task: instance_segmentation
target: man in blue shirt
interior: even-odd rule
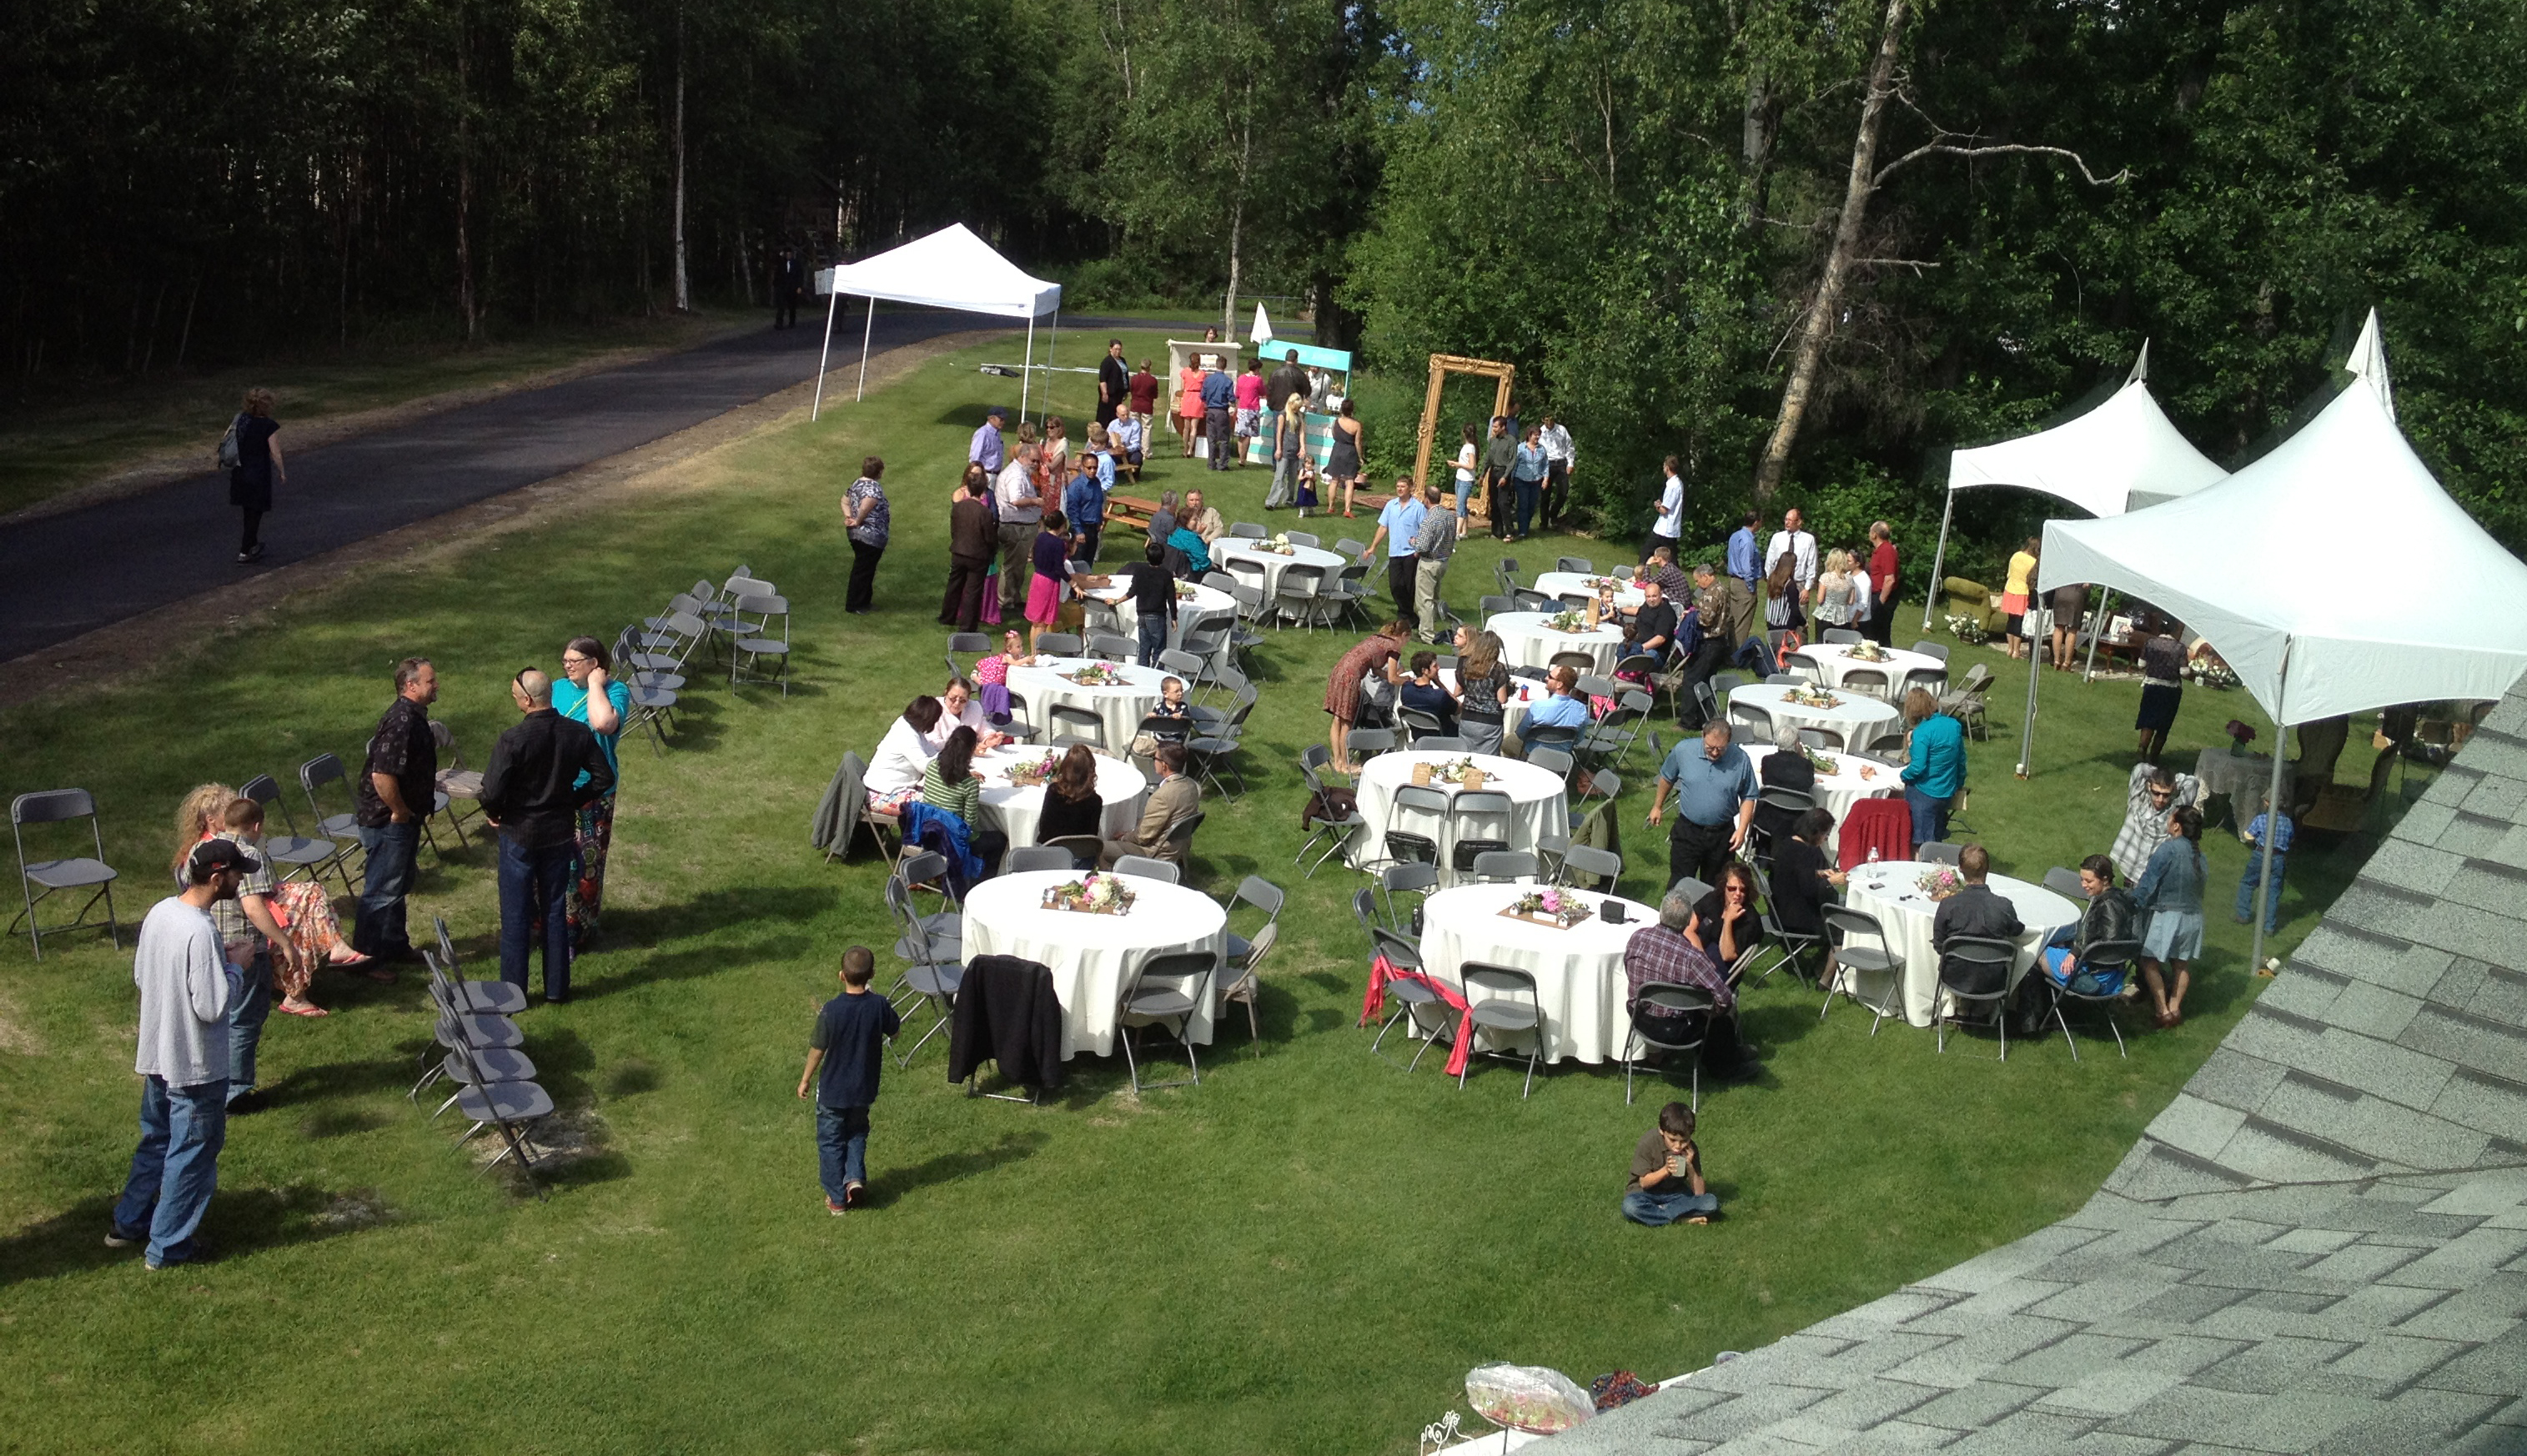
[[[1523,756],[1526,751],[1525,736],[1540,728],[1571,728],[1584,732],[1594,720],[1589,702],[1575,694],[1576,673],[1569,666],[1555,666],[1545,679],[1551,692],[1547,698],[1530,707],[1521,722],[1519,733],[1510,737],[1509,748],[1513,755]]]
[[[1005,446],[1000,428],[1005,418],[1003,407],[995,406],[987,411],[986,422],[975,431],[969,442],[969,463],[979,463],[997,477],[1005,462]]]
[[[1761,790],[1750,758],[1733,745],[1731,725],[1722,719],[1707,726],[1699,740],[1680,741],[1663,761],[1647,821],[1652,828],[1660,825],[1671,791],[1676,796],[1676,818],[1671,832],[1670,884],[1688,875],[1717,885],[1734,851],[1743,843]]]
[[[1204,406],[1210,470],[1220,471],[1230,468],[1232,454],[1231,428],[1235,393],[1233,380],[1212,356],[1212,362],[1202,381],[1200,392]]]
[[[1393,498],[1380,509],[1377,527],[1362,560],[1371,560],[1381,540],[1386,544],[1388,587],[1398,619],[1418,631],[1415,602],[1415,592],[1418,561],[1416,546],[1427,507],[1414,496],[1409,477],[1396,478]]]
[[[1099,552],[1108,488],[1097,465],[1108,457],[1091,451],[1082,453],[1077,463],[1079,472],[1067,485],[1062,497],[1062,513],[1071,526],[1073,537],[1071,559],[1085,566],[1094,564]]]
[[[1728,539],[1724,588],[1727,603],[1727,634],[1731,651],[1751,634],[1755,615],[1757,587],[1762,575],[1761,550],[1755,532],[1761,517],[1750,510],[1743,515],[1740,528]]]
[[[1902,709],[1910,731],[1909,762],[1901,774],[1911,814],[1911,841],[1916,850],[1926,842],[1945,839],[1950,805],[1963,787],[1966,769],[1963,725],[1957,718],[1938,712],[1936,700],[1927,690],[1916,688],[1906,694]]]

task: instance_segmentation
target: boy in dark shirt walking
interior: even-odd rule
[[[1640,1137],[1630,1164],[1630,1179],[1621,1208],[1625,1219],[1656,1227],[1680,1221],[1702,1225],[1718,1211],[1718,1199],[1707,1191],[1703,1169],[1692,1136],[1696,1122],[1695,1114],[1683,1103],[1672,1102],[1661,1108],[1656,1128]]]
[[[802,1101],[809,1097],[811,1083],[817,1087],[817,1129],[821,1177],[830,1214],[840,1216],[862,1201],[865,1185],[865,1150],[870,1125],[869,1111],[877,1094],[882,1041],[893,1041],[902,1024],[891,1004],[870,992],[875,957],[866,947],[854,946],[844,952],[841,970],[842,992],[821,1008],[797,1094]]]

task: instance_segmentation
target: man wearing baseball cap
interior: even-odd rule
[[[123,1194],[113,1209],[106,1246],[120,1248],[146,1241],[145,1264],[153,1270],[208,1257],[196,1233],[217,1184],[217,1159],[225,1140],[226,1097],[231,1066],[228,1020],[244,994],[242,968],[227,962],[211,906],[235,897],[244,878],[263,869],[259,858],[233,840],[210,839],[197,844],[186,858],[181,893],[159,902],[146,916],[136,940],[134,977],[140,1000],[136,1071],[143,1079],[139,1140]]]
[[[977,463],[996,476],[1005,464],[1005,445],[1001,431],[1006,415],[1004,408],[996,405],[987,410],[985,423],[975,431],[969,442],[969,463]]]

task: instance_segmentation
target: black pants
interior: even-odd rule
[[[1418,625],[1415,604],[1418,560],[1416,554],[1390,555],[1387,561],[1388,589],[1394,603],[1395,618],[1410,625]]]
[[[776,291],[776,329],[796,328],[799,309],[799,291],[793,288],[784,287]]]
[[[978,631],[991,561],[987,558],[971,558],[952,556],[952,563],[939,619],[942,624],[966,632]]]
[[[1508,477],[1492,476],[1487,474],[1483,482],[1488,525],[1494,539],[1506,540],[1509,536],[1514,505]]]
[[[1730,846],[1733,824],[1700,825],[1678,818],[1671,832],[1670,884],[1688,875],[1716,887],[1731,858]]]
[[[1568,508],[1569,483],[1569,462],[1556,460],[1549,462],[1543,496],[1540,524],[1549,530],[1564,518]]]
[[[1233,413],[1230,409],[1206,407],[1206,433],[1209,442],[1209,468],[1215,471],[1228,470],[1234,450],[1232,428]]]
[[[846,610],[854,613],[866,612],[871,608],[874,581],[879,561],[885,550],[884,546],[870,546],[853,539],[850,545],[854,557],[847,589]]]
[[[239,547],[240,552],[251,552],[259,547],[259,524],[266,512],[262,509],[250,506],[242,507],[242,529]]]
[[[1695,690],[1697,685],[1707,682],[1727,666],[1730,655],[1726,638],[1718,633],[1707,633],[1687,663],[1675,699],[1679,724],[1696,730],[1708,726]]]
[[[1102,542],[1102,523],[1076,528],[1077,539],[1071,556],[1072,560],[1083,565],[1094,565],[1098,557]]]

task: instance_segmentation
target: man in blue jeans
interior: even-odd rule
[[[435,809],[437,787],[436,742],[430,728],[428,707],[438,697],[435,669],[427,657],[407,657],[396,665],[396,700],[382,717],[371,740],[357,791],[356,821],[365,856],[364,885],[354,925],[352,949],[387,961],[412,959],[413,951],[407,934],[404,902],[413,882],[422,822]]]
[[[891,1041],[902,1028],[898,1014],[885,999],[870,993],[875,959],[867,947],[852,946],[844,953],[841,971],[842,993],[821,1007],[797,1094],[805,1101],[815,1086],[820,1173],[829,1212],[837,1217],[860,1203],[866,1185],[865,1151],[870,1126],[869,1112],[877,1094],[883,1041]]]
[[[224,1143],[230,1065],[229,1021],[244,991],[242,969],[228,961],[210,907],[236,897],[242,878],[263,868],[258,858],[232,840],[210,839],[197,844],[185,859],[181,892],[153,906],[136,938],[133,977],[140,996],[135,1070],[143,1079],[139,1140],[104,1243],[118,1249],[146,1241],[145,1263],[152,1271],[208,1257],[195,1235],[217,1185],[217,1159]]]
[[[2234,918],[2240,923],[2251,922],[2262,869],[2262,840],[2268,832],[2272,837],[2272,870],[2268,891],[2261,897],[2265,911],[2265,930],[2268,935],[2278,931],[2280,896],[2289,854],[2295,832],[2292,817],[2285,811],[2256,814],[2243,836],[2249,852],[2237,892]]]
[[[496,740],[479,793],[485,816],[498,830],[501,978],[525,991],[531,944],[540,930],[542,943],[544,1001],[552,1005],[568,1001],[571,940],[564,907],[577,874],[577,811],[610,792],[616,778],[592,729],[553,710],[550,678],[531,667],[513,677],[511,697],[524,717]]]
[[[1178,612],[1174,578],[1165,568],[1167,546],[1154,540],[1146,546],[1144,561],[1131,564],[1125,571],[1128,587],[1125,600],[1137,613],[1138,665],[1157,667],[1159,654],[1167,648],[1170,625]]]
[[[1956,718],[1938,711],[1936,699],[1925,689],[1915,688],[1906,693],[1902,712],[1910,731],[1910,759],[1901,774],[1911,817],[1910,841],[1917,851],[1923,843],[1945,839],[1948,814],[1954,799],[1964,786],[1965,760],[1963,724]]]

